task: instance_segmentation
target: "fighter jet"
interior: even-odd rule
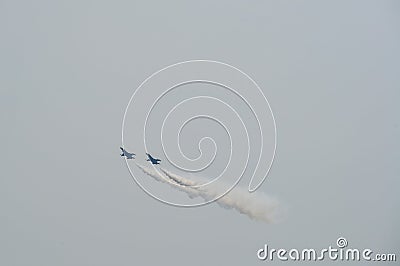
[[[120,148],[122,152],[123,153],[119,155],[124,156],[128,159],[136,159],[133,157],[137,154],[127,152],[124,148],[120,147]]]
[[[162,160],[154,158],[149,154],[147,152],[146,154],[148,157],[147,161],[150,161],[151,163],[157,165],[155,164],[160,164],[159,162]]]

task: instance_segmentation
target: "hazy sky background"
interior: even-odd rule
[[[165,1],[136,3],[132,1],[2,1],[0,5],[0,120],[1,124],[0,217],[0,265],[7,265],[254,265],[273,264],[257,261],[256,251],[266,243],[275,248],[327,248],[340,236],[346,237],[351,247],[389,253],[398,252],[400,241],[399,223],[400,147],[399,106],[400,86],[400,4],[396,1],[258,1],[253,3],[225,1]],[[222,209],[214,204],[200,208],[186,209],[164,205],[148,196],[133,182],[119,153],[122,117],[127,103],[134,89],[152,73],[172,63],[198,58],[218,60],[239,67],[254,78],[268,97],[275,115],[278,131],[278,146],[276,160],[262,191],[279,199],[285,207],[285,219],[278,224],[270,225],[254,221],[234,211]]]

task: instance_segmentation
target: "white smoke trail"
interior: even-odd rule
[[[196,190],[192,188],[186,186],[182,184],[171,178],[162,176],[159,173],[148,167],[143,166],[136,163],[136,164],[140,170],[141,169],[143,172],[152,177],[158,182],[167,183],[174,188],[182,191],[187,193],[190,198],[198,197],[200,193]]]
[[[234,209],[241,213],[246,215],[252,219],[269,223],[275,222],[277,218],[277,214],[278,202],[264,194],[256,193],[250,193],[246,190],[236,186],[234,189],[216,201],[222,207],[230,209]],[[220,185],[191,187],[199,184],[195,182],[161,168],[161,170],[165,175],[165,177],[161,175],[157,172],[149,168],[136,164],[142,171],[160,182],[167,183],[174,188],[184,192],[191,198],[200,197],[207,201],[221,194],[225,188]]]

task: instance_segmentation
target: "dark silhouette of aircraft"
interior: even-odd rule
[[[159,162],[162,160],[154,158],[149,154],[147,152],[146,154],[148,157],[147,161],[150,161],[151,163],[157,165],[155,164],[160,164]]]
[[[119,155],[124,156],[128,159],[135,159],[135,157],[133,157],[137,154],[127,152],[124,148],[120,147],[120,148],[122,152],[123,153]]]

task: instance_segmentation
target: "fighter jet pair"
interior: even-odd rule
[[[128,159],[135,159],[136,154],[132,153],[129,152],[124,149],[125,148],[120,147],[120,148],[122,152],[121,156],[125,156]],[[146,160],[152,162],[150,163],[157,165],[155,164],[160,164],[160,161],[162,160],[152,157],[150,154],[146,153],[147,157],[149,158]]]

